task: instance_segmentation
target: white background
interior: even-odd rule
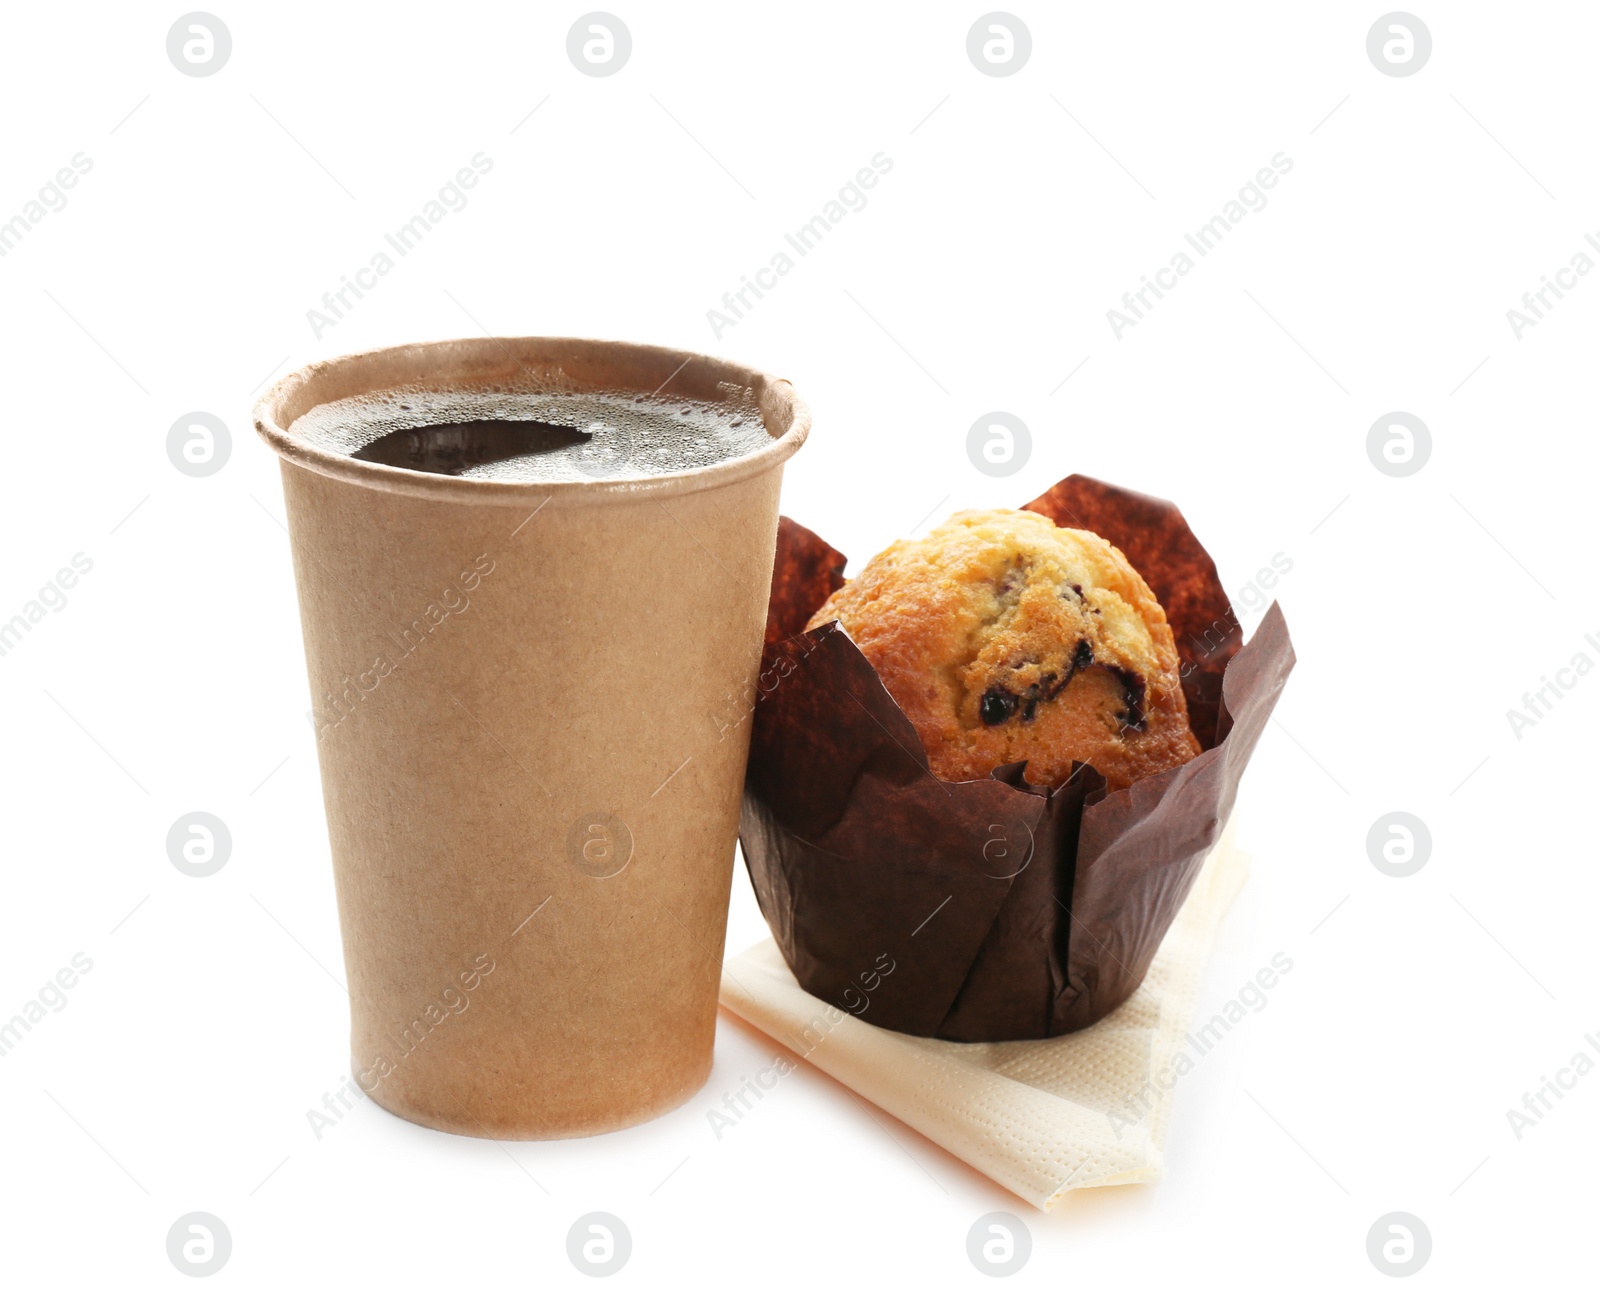
[[[1600,282],[1587,277],[1519,340],[1505,315],[1600,230],[1594,155],[1596,10],[1578,5],[1424,7],[1434,52],[1415,76],[1380,75],[1364,48],[1380,5],[1023,6],[1034,52],[1015,76],[980,76],[965,51],[980,5],[620,6],[634,52],[617,76],[580,76],[564,47],[580,5],[227,5],[233,55],[213,77],[180,76],[164,52],[177,7],[9,8],[0,49],[0,221],[15,214],[80,151],[93,168],[0,262],[8,467],[0,481],[0,619],[17,612],[79,551],[94,567],[0,662],[7,835],[0,1017],[18,1009],[79,951],[94,967],[0,1064],[5,1120],[0,1232],[7,1285],[175,1286],[165,1233],[188,1210],[222,1216],[235,1247],[215,1285],[588,1285],[564,1254],[568,1225],[592,1209],[622,1216],[635,1244],[617,1285],[983,1285],[964,1244],[980,1214],[1012,1211],[1033,1233],[1019,1285],[1379,1286],[1365,1237],[1379,1214],[1413,1212],[1434,1238],[1417,1285],[1492,1285],[1589,1270],[1600,1073],[1589,1074],[1519,1141],[1506,1115],[1600,1031],[1594,968],[1593,730],[1600,679],[1588,676],[1519,740],[1505,715],[1600,632],[1593,557],[1593,357]],[[1178,500],[1234,589],[1281,552],[1294,566],[1278,585],[1301,661],[1244,783],[1237,828],[1257,867],[1225,927],[1200,1007],[1208,1014],[1281,950],[1295,969],[1177,1092],[1164,1184],[1080,1194],[1042,1215],[805,1066],[718,1141],[705,1114],[778,1050],[725,1014],[707,1089],[658,1123],[585,1142],[498,1145],[421,1130],[365,1103],[317,1142],[304,1116],[347,1070],[342,962],[276,461],[249,429],[248,408],[268,378],[325,355],[479,332],[615,336],[725,354],[792,378],[815,412],[815,435],[787,473],[784,510],[860,558],[962,505],[1017,505],[1075,470]],[[479,151],[494,161],[469,201],[320,339],[305,315]],[[716,337],[706,313],[881,151],[893,171],[749,316]],[[1280,151],[1294,167],[1213,253],[1119,340],[1105,316]],[[167,862],[167,827],[195,809],[226,820],[235,848],[221,873],[198,881]],[[990,479],[967,461],[966,430],[992,409],[1021,416],[1035,447],[1020,474]],[[1395,809],[1426,821],[1434,850],[1420,874],[1394,879],[1368,861],[1367,829]],[[1368,427],[1394,409],[1421,417],[1434,443],[1424,470],[1391,479],[1367,460]],[[191,479],[167,461],[168,427],[190,410],[215,412],[232,432],[226,467]],[[766,935],[741,865],[728,940],[735,951]]]

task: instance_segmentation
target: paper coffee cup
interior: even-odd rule
[[[316,364],[280,380],[255,408],[256,429],[280,455],[351,999],[353,1076],[370,1098],[400,1116],[435,1128],[494,1138],[551,1138],[599,1133],[647,1120],[683,1102],[708,1078],[742,784],[771,578],[782,466],[807,438],[811,416],[788,382],[717,359],[657,348],[586,340],[522,338],[457,341],[387,349]],[[447,386],[506,383],[528,373],[558,377],[564,388],[756,403],[772,442],[752,454],[680,474],[553,483],[494,481],[409,471],[316,448],[294,435],[295,419],[328,401],[418,383]]]

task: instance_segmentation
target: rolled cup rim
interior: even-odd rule
[[[256,433],[286,462],[345,483],[390,493],[459,504],[580,506],[618,504],[697,493],[738,483],[782,466],[807,439],[811,426],[811,412],[788,380],[718,357],[661,346],[603,339],[552,337],[476,337],[383,347],[313,362],[277,380],[253,406]],[[732,382],[753,392],[771,442],[756,451],[710,465],[636,477],[549,481],[492,480],[419,471],[367,461],[310,443],[292,432],[293,423],[313,408],[338,399],[414,384],[453,386],[511,380],[535,364],[542,371],[559,370],[575,389],[656,395],[669,385],[677,395],[715,402],[719,383]]]

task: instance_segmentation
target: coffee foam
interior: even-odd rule
[[[543,422],[584,432],[587,440],[535,453],[480,462],[459,471],[462,477],[501,481],[555,482],[649,477],[686,472],[753,453],[773,443],[751,390],[725,387],[725,402],[654,396],[626,392],[541,388],[530,383],[525,386],[401,386],[330,402],[312,408],[293,423],[289,432],[307,445],[350,457],[396,432],[476,422]]]

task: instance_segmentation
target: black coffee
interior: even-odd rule
[[[756,406],[749,398],[724,403],[601,392],[543,391],[473,387],[456,389],[399,388],[319,405],[294,422],[291,432],[309,444],[363,460],[416,471],[492,480],[557,482],[599,478],[647,477],[687,471],[754,453],[772,442]]]
[[[351,454],[357,459],[431,473],[461,475],[481,466],[552,453],[562,449],[581,447],[593,441],[593,433],[541,421],[505,421],[481,420],[396,430],[381,436]]]

